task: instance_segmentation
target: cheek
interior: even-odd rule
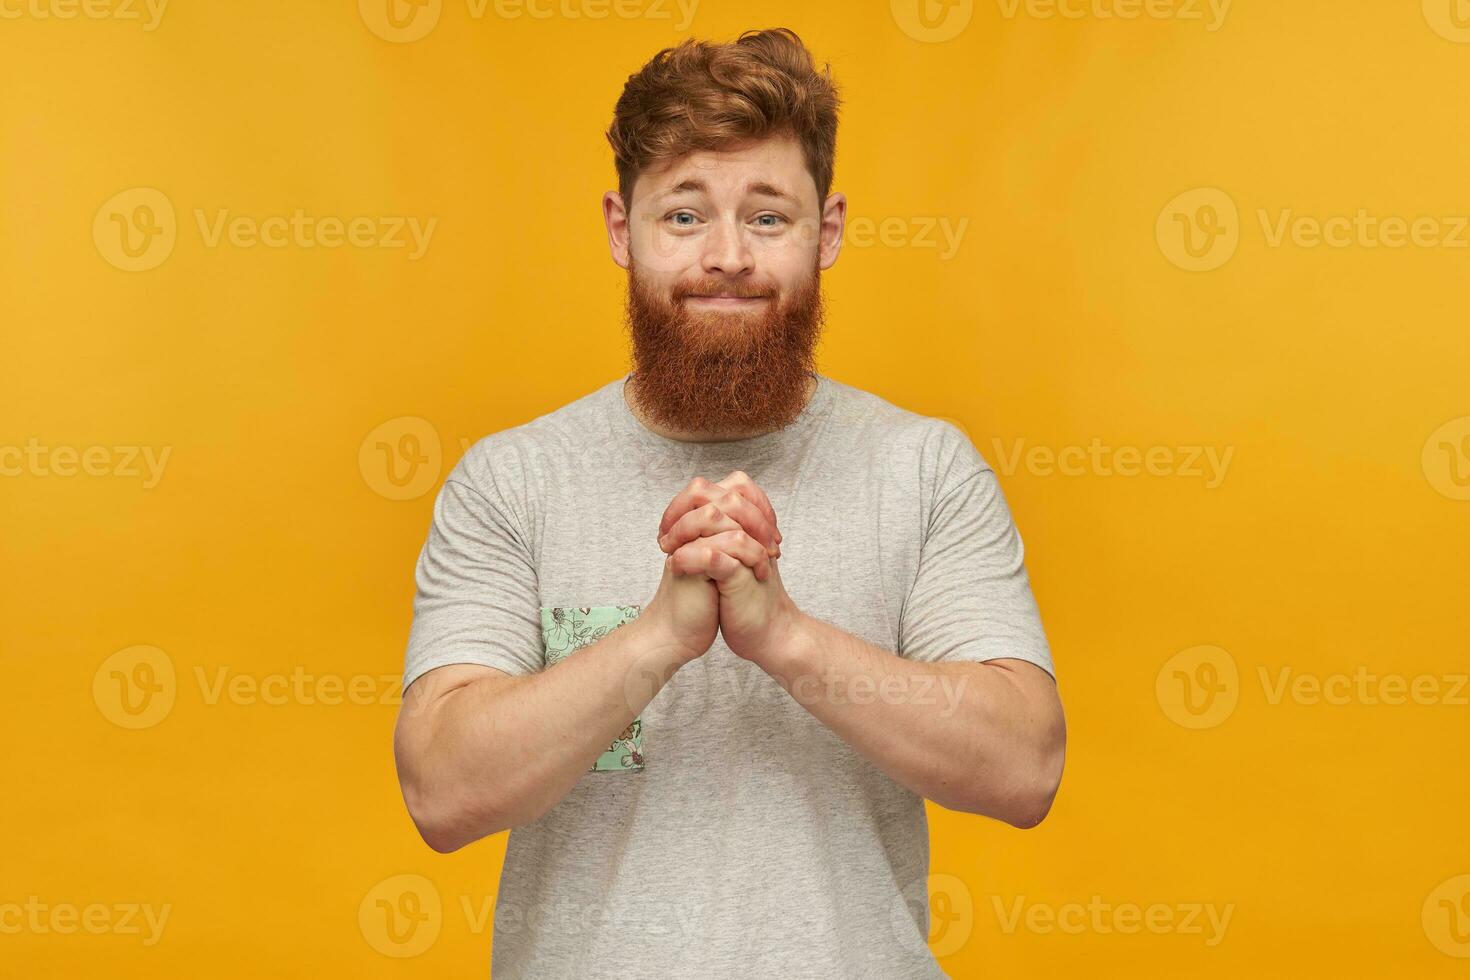
[[[756,272],[764,279],[776,284],[784,294],[789,295],[810,277],[815,267],[816,252],[797,243],[786,242],[757,253]]]
[[[641,216],[631,226],[630,245],[634,260],[642,268],[650,272],[675,277],[698,265],[699,255],[697,240],[694,236],[673,234],[657,220]]]

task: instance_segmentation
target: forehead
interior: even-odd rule
[[[675,189],[696,182],[703,185],[710,196],[738,196],[753,185],[766,184],[795,197],[804,205],[814,205],[816,194],[815,181],[807,169],[800,144],[792,135],[784,134],[716,150],[695,151],[663,164],[648,167],[639,174],[633,189],[634,202],[661,196],[671,196]]]

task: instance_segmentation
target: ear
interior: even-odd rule
[[[822,211],[819,235],[819,267],[823,270],[829,269],[836,261],[840,252],[845,224],[846,202],[845,194],[833,193],[827,199]]]
[[[629,263],[629,224],[627,210],[622,197],[617,191],[607,191],[601,201],[612,259],[619,266],[627,270]]]

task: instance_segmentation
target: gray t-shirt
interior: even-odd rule
[[[782,531],[781,578],[799,609],[915,662],[1021,658],[1052,672],[1050,653],[1023,562],[1023,547],[994,473],[958,427],[902,409],[873,394],[818,374],[819,386],[800,416],[785,429],[729,443],[685,443],[652,433],[627,408],[622,376],[555,411],[480,439],[458,462],[439,493],[421,557],[403,687],[430,669],[456,663],[484,664],[517,676],[536,672],[588,643],[635,614],[656,592],[665,556],[656,545],[658,523],[671,498],[697,474],[716,481],[741,468],[767,492]],[[604,757],[547,814],[510,832],[494,917],[492,971],[497,980],[636,977],[931,978],[945,977],[928,948],[928,830],[923,800],[861,756],[755,665],[736,656],[718,636],[708,653],[678,671]],[[927,696],[936,711],[953,710],[954,694],[935,687]]]

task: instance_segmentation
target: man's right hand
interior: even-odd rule
[[[710,545],[705,538],[721,530],[738,529],[765,541],[771,556],[780,556],[780,533],[766,493],[739,469],[716,484],[697,476],[673,500],[662,517],[659,533],[660,548],[669,552],[656,594],[638,618],[681,666],[705,654],[719,632],[719,592],[716,580],[727,579],[744,564],[753,569],[759,582],[771,577],[766,553],[743,555]]]
[[[710,648],[718,632],[719,591],[708,571],[708,549],[692,542],[664,559],[662,577],[655,594],[635,622],[644,623],[653,631],[656,643],[669,650],[681,665],[700,657]]]

